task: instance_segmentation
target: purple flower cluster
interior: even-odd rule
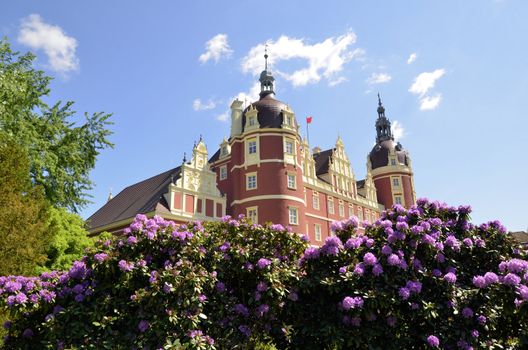
[[[439,341],[438,337],[435,336],[435,335],[431,335],[427,337],[427,343],[432,347],[439,347],[440,342]]]
[[[342,301],[342,306],[344,310],[348,310],[352,309],[361,308],[363,307],[364,302],[363,298],[359,297],[354,297],[346,296]]]
[[[134,269],[134,265],[132,262],[128,262],[125,260],[121,260],[118,262],[118,266],[121,271],[125,272],[129,272],[133,270]]]
[[[260,258],[257,262],[257,264],[256,264],[259,269],[263,269],[271,265],[271,260],[264,258]]]
[[[326,238],[325,242],[321,249],[320,250],[321,253],[325,255],[330,255],[334,256],[338,254],[339,250],[343,248],[343,246],[341,240],[336,236],[331,236],[327,238]]]
[[[363,257],[363,262],[367,265],[372,266],[376,264],[377,263],[377,259],[375,255],[373,253],[369,252],[367,252]]]

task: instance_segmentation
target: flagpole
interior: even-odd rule
[[[307,122],[306,125],[307,137],[307,141],[308,145],[310,145],[309,136],[309,124],[311,123]]]

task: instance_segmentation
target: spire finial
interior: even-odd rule
[[[183,163],[186,163],[187,159],[186,158],[186,152],[184,152],[183,159]]]
[[[382,103],[381,98],[378,92],[378,106],[377,108],[378,118],[376,122],[376,127],[377,135],[376,140],[378,143],[387,140],[394,140],[391,129],[391,124],[385,115],[385,109]]]
[[[265,45],[265,52],[264,56],[265,60],[265,70],[267,70],[267,61],[268,57],[269,57],[267,52],[268,46],[267,42]]]
[[[268,45],[266,42],[265,47],[265,52],[264,56],[265,60],[265,69],[261,72],[259,82],[260,80],[261,86],[260,98],[264,98],[266,96],[270,94],[274,94],[274,80],[275,80],[272,74],[268,69],[268,55],[267,48],[268,50]]]

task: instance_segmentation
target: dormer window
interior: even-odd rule
[[[249,123],[248,121],[249,126],[255,126],[256,123],[255,116],[250,116],[249,119]]]
[[[221,156],[226,156],[227,154],[227,145],[226,147],[225,145],[221,147]]]
[[[390,160],[391,166],[396,166],[397,165],[396,161],[397,160],[393,158]]]
[[[292,126],[293,126],[293,119],[291,115],[287,115],[287,125]]]

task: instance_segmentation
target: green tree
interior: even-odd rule
[[[50,207],[48,219],[46,225],[48,232],[51,236],[51,240],[46,247],[45,252],[47,259],[45,263],[37,268],[38,272],[53,270],[62,271],[69,269],[73,261],[81,259],[84,254],[85,249],[94,245],[94,240],[88,237],[88,233],[85,228],[84,220],[77,214],[71,213],[63,208],[58,208]]]
[[[34,273],[37,265],[42,264],[46,261],[45,248],[49,243],[50,235],[46,228],[49,206],[46,202],[42,188],[31,183],[29,176],[29,162],[23,148],[8,136],[0,131],[0,271],[0,275],[21,274],[25,275]]]
[[[29,172],[32,182],[44,189],[46,199],[55,207],[64,207],[76,212],[88,203],[88,192],[93,185],[88,176],[90,171],[95,165],[96,158],[102,148],[113,147],[107,137],[112,133],[108,130],[110,114],[100,112],[90,115],[85,113],[86,122],[78,127],[71,119],[77,114],[72,109],[73,102],[58,102],[50,106],[43,101],[44,97],[49,95],[51,77],[33,67],[34,55],[30,53],[21,55],[11,50],[8,40],[0,40],[0,128],[15,139],[26,151],[29,158]]]

